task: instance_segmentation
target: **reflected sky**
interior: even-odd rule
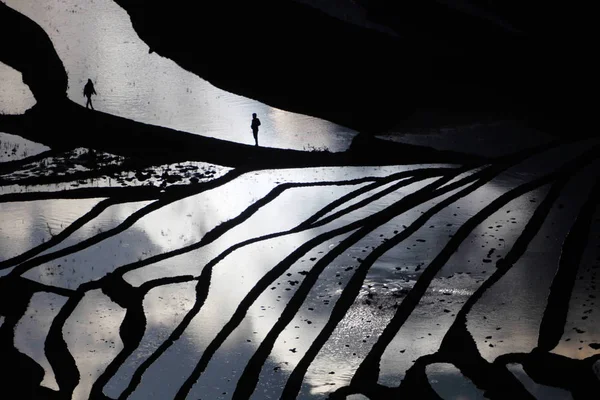
[[[47,241],[60,232],[102,200],[103,199],[79,199],[55,201],[43,201],[45,200],[14,203],[0,203],[0,262],[18,255],[38,245]]]
[[[36,103],[35,99],[28,86],[23,81],[22,74],[4,63],[0,62],[0,114],[22,114]]]

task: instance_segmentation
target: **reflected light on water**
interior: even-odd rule
[[[85,213],[103,199],[63,199],[59,201],[47,201],[43,200],[0,204],[0,262],[11,258],[47,241],[67,227],[73,221]]]
[[[22,74],[4,63],[0,62],[0,114],[21,114],[35,105],[36,101],[30,89],[23,81]]]

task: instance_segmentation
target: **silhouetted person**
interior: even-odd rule
[[[252,114],[253,117],[251,125],[252,130],[255,141],[255,145],[258,146],[258,128],[261,124],[260,120],[257,118],[257,114],[255,113]]]
[[[88,79],[88,81],[85,86],[83,91],[83,95],[87,98],[86,109],[88,108],[88,104],[90,106],[92,110],[94,110],[91,99],[92,94],[97,95],[92,82],[91,79]]]

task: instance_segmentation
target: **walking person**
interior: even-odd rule
[[[258,128],[261,124],[260,120],[257,118],[257,114],[255,113],[252,114],[253,117],[251,125],[251,128],[253,132],[253,136],[255,140],[255,146],[258,146]]]
[[[92,104],[91,97],[92,95],[96,95],[96,90],[95,92],[94,86],[90,78],[88,81],[85,86],[83,92],[84,97],[87,97],[86,108],[87,109],[89,105],[93,111],[94,109]]]

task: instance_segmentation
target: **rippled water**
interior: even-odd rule
[[[30,141],[19,136],[0,132],[0,162],[20,160],[30,156],[39,154],[49,149],[48,147],[41,144]]]
[[[20,72],[15,70],[4,63],[0,62],[0,114],[20,114],[24,112],[35,104],[35,99],[28,86],[23,83],[22,77]]]

